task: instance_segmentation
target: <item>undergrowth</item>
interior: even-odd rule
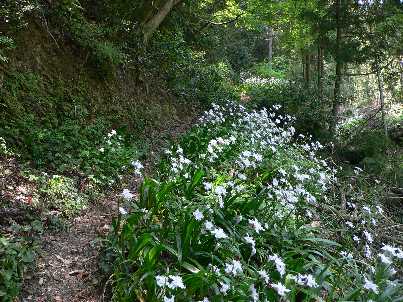
[[[124,200],[119,218],[114,221],[113,228],[105,247],[103,267],[110,270],[109,284],[112,288],[112,301],[284,301],[395,301],[399,301],[403,287],[399,280],[403,250],[393,246],[393,236],[388,237],[380,226],[394,227],[380,204],[383,187],[366,178],[357,168],[352,175],[340,174],[340,170],[316,155],[323,146],[301,135],[296,138],[292,117],[279,115],[275,110],[249,111],[233,102],[223,106],[215,105],[205,113],[197,125],[177,144],[166,151],[166,157],[157,173],[158,179],[145,179],[136,200],[126,188],[121,196]]]

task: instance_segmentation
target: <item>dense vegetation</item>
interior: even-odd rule
[[[186,301],[309,300],[398,301],[402,294],[402,217],[403,155],[402,151],[403,25],[403,5],[401,0],[284,0],[278,1],[256,0],[139,0],[135,1],[83,0],[5,0],[0,3],[0,183],[0,284],[0,301],[11,301],[19,295],[26,270],[33,268],[41,236],[44,232],[65,230],[70,220],[110,191],[124,190],[120,211],[105,242],[100,264],[105,274],[105,289],[115,301]],[[165,130],[194,119],[201,108],[206,111],[195,125],[166,151],[166,156],[154,156],[169,139]],[[141,162],[155,168],[144,177]],[[133,181],[142,183],[137,198]]]
[[[398,248],[380,244],[381,234],[374,235],[373,229],[384,223],[385,216],[378,200],[381,187],[359,191],[358,197],[354,191],[346,192],[347,205],[337,204],[339,191],[335,182],[338,171],[316,156],[322,145],[300,136],[294,138],[295,130],[289,116],[280,116],[276,111],[266,110],[249,112],[239,105],[228,103],[222,107],[215,105],[203,115],[199,124],[183,138],[182,142],[166,151],[167,158],[162,161],[159,180],[146,179],[143,183],[138,200],[128,204],[131,213],[116,219],[108,251],[114,259],[111,283],[114,301],[158,301],[264,301],[286,296],[291,302],[321,298],[330,301],[369,301],[394,301],[402,296],[402,285],[396,275],[395,265],[401,266],[403,251]],[[338,185],[348,186],[350,180],[338,180]],[[126,190],[122,197],[129,202],[132,197]],[[128,213],[123,207],[121,213]]]

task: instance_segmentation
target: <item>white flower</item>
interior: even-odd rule
[[[174,302],[174,297],[176,296],[172,295],[169,299],[167,296],[164,296],[164,302]]]
[[[227,263],[225,269],[225,271],[226,273],[231,275],[231,273],[234,277],[239,274],[242,274],[243,272],[242,266],[240,262],[236,260],[232,260],[232,263]]]
[[[363,211],[368,212],[366,213],[371,214],[371,211],[369,207],[368,206],[364,206],[363,209]]]
[[[193,215],[197,221],[199,221],[203,219],[204,217],[203,213],[198,209],[196,209],[193,213]]]
[[[255,302],[259,301],[259,296],[253,283],[250,287],[251,295],[253,302]]]
[[[223,229],[221,228],[215,228],[212,232],[212,233],[215,237],[217,239],[224,239],[228,237],[225,233]]]
[[[367,241],[370,243],[374,242],[373,241],[373,240],[372,236],[369,232],[365,231],[363,232],[365,236]]]
[[[111,137],[117,134],[116,130],[112,129],[110,133],[108,133],[108,137]]]
[[[353,240],[357,242],[358,244],[360,241],[360,240],[355,234],[353,237]]]
[[[403,259],[403,251],[400,249],[396,249],[394,255],[396,257],[400,259]]]
[[[102,147],[98,150],[102,153],[104,152],[104,148]]]
[[[376,207],[378,214],[382,214],[384,212],[382,208],[382,206],[381,208],[378,204]]]
[[[285,287],[284,285],[279,282],[277,284],[273,284],[272,282],[271,287],[275,289],[280,296],[286,296],[284,295],[290,291],[290,290]]]
[[[205,221],[205,224],[204,225],[206,229],[211,231],[214,227],[214,224],[210,221]]]
[[[268,283],[270,279],[266,271],[264,270],[259,270],[258,273],[263,280],[264,280],[265,284],[269,284]]]
[[[285,273],[285,264],[280,257],[276,254],[269,256],[268,259],[275,262],[276,268],[277,270],[280,274],[282,277]]]
[[[297,284],[305,286],[312,287],[310,288],[318,287],[318,285],[315,280],[313,276],[310,274],[299,274],[296,276],[292,277],[292,279],[294,279]]]
[[[214,274],[221,275],[220,269],[216,266],[214,265],[208,264],[210,265],[208,265],[210,269],[211,267],[211,270]]]
[[[221,196],[219,196],[219,206],[220,208],[224,208],[224,204],[223,200]]]
[[[225,196],[227,192],[226,193],[226,189],[222,186],[217,186],[215,189],[215,194],[219,195],[220,196]]]
[[[259,221],[255,218],[253,220],[251,219],[248,220],[249,224],[252,225],[252,226],[257,233],[259,233],[259,232],[264,230],[264,228]]]
[[[403,257],[403,252],[400,248],[396,248],[389,245],[384,245],[381,249],[386,252],[391,254],[391,255],[396,257],[400,259],[402,259]]]
[[[184,289],[186,288],[181,277],[180,276],[170,275],[169,274],[169,278],[171,281],[168,285],[169,288],[174,289],[179,288]]]
[[[340,255],[347,260],[351,260],[353,259],[353,255],[350,253],[345,252],[347,251],[344,251],[340,252]]]
[[[212,188],[212,184],[208,182],[204,182],[203,185],[204,183],[204,188],[206,191],[210,191]]]
[[[239,179],[242,180],[246,180],[247,178],[245,174],[239,173],[238,176]]]
[[[389,245],[384,245],[381,249],[384,251],[388,252],[392,254],[394,254],[394,252],[395,248]]]
[[[378,288],[378,286],[374,283],[366,278],[364,279],[365,281],[364,286],[363,286],[365,289],[373,291],[376,295],[377,294],[379,293]]]
[[[121,215],[126,215],[127,213],[127,212],[123,207],[119,207],[119,211]]]
[[[389,258],[385,255],[380,253],[379,255],[381,262],[387,265],[391,264],[392,262],[390,258]]]
[[[348,221],[346,221],[346,225],[350,227],[350,228],[354,228],[354,226],[352,222]]]
[[[144,168],[144,167],[141,162],[137,160],[138,161],[134,161],[130,164],[132,164],[134,168],[140,170]]]
[[[121,195],[124,199],[129,200],[133,198],[134,196],[135,195],[131,193],[128,189],[124,189],[122,193],[121,194]]]
[[[364,248],[364,253],[366,258],[371,258],[372,254],[370,247],[367,243]]]
[[[254,158],[255,158],[257,162],[259,162],[263,160],[263,156],[257,153],[254,154]]]
[[[244,237],[244,240],[248,243],[252,245],[252,255],[256,254],[256,250],[255,245],[256,244],[254,238],[248,235]]]
[[[205,298],[202,299],[204,300],[199,300],[199,302],[209,302],[209,299],[205,297]]]
[[[226,284],[227,283],[220,282],[221,287],[220,287],[219,291],[225,295],[226,295],[228,290],[230,289],[230,285]]]
[[[168,278],[164,276],[157,275],[156,278],[157,285],[160,287],[165,287],[168,283]]]

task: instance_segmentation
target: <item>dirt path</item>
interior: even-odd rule
[[[117,200],[118,193],[111,194],[93,203],[77,217],[68,222],[70,227],[64,231],[45,233],[41,239],[41,249],[35,271],[31,272],[26,276],[20,301],[51,302],[103,301],[102,296],[102,277],[98,268],[98,257],[101,246],[100,239],[107,234],[112,220],[118,213]],[[167,139],[174,139],[189,128],[192,124],[197,113],[189,112],[181,117],[168,128],[155,130],[149,135],[150,141],[150,151],[144,164],[146,173],[151,173],[154,164],[162,150],[167,144]]]
[[[110,196],[92,205],[79,216],[72,220],[68,230],[59,232],[45,234],[41,239],[41,248],[40,255],[37,261],[36,271],[27,276],[21,297],[21,301],[33,301],[37,302],[44,301],[64,301],[68,302],[81,301],[101,301],[100,276],[98,272],[97,262],[100,244],[96,239],[107,233],[110,223],[117,212],[116,199],[112,196]]]

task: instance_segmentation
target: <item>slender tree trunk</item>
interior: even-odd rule
[[[403,59],[398,58],[400,69],[400,92],[399,96],[400,94],[400,99],[402,99],[403,97]]]
[[[163,21],[169,13],[170,13],[174,6],[181,2],[183,0],[167,0],[154,16],[147,20],[143,26],[144,42],[147,43],[150,39],[153,34],[158,28]]]
[[[324,98],[323,97],[323,50],[321,46],[321,43],[318,43],[317,56],[317,78],[318,94],[320,99]]]
[[[272,63],[273,53],[273,38],[274,36],[272,27],[269,26],[267,29],[267,33],[268,47],[268,59],[270,67],[271,67]]]
[[[384,105],[385,105],[384,94],[383,84],[383,80],[381,72],[379,68],[379,62],[377,57],[375,65],[378,85],[379,95],[380,105],[381,117],[382,121],[382,125],[384,129],[384,133],[386,137],[388,135],[388,131],[386,121],[386,117]]]
[[[330,131],[333,138],[335,137],[337,125],[338,124],[341,107],[341,90],[340,92],[341,84],[342,64],[342,60],[340,55],[341,33],[341,15],[340,17],[341,9],[341,0],[336,0],[336,40],[335,59],[336,63],[335,74],[335,80],[333,97],[332,116]]]
[[[305,65],[304,70],[304,78],[306,86],[309,86],[310,82],[310,64],[311,60],[309,52],[308,54],[305,54],[304,65]]]

